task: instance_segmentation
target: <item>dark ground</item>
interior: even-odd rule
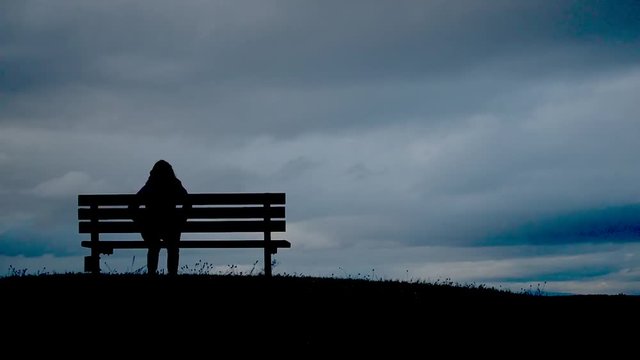
[[[2,337],[5,348],[24,338],[38,350],[47,343],[52,351],[61,345],[65,352],[74,349],[85,355],[106,354],[118,349],[115,353],[152,355],[177,350],[183,354],[198,349],[208,354],[230,350],[237,354],[293,352],[298,358],[331,353],[335,357],[343,351],[389,354],[444,351],[448,358],[460,354],[485,350],[494,355],[516,352],[537,353],[559,348],[568,355],[584,351],[618,351],[636,343],[640,314],[640,296],[537,296],[478,288],[401,282],[301,277],[282,277],[181,275],[174,278],[163,276],[149,278],[143,275],[73,275],[45,275],[0,278],[0,302],[3,310]]]

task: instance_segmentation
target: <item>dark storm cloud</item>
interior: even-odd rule
[[[0,255],[11,256],[40,257],[44,254],[51,254],[57,256],[65,256],[82,254],[82,250],[72,246],[71,242],[52,242],[51,237],[58,237],[60,238],[67,237],[73,233],[67,232],[56,233],[51,231],[44,234],[37,232],[33,232],[31,227],[27,228],[18,228],[3,232],[0,236]]]
[[[623,206],[582,211],[551,218],[539,219],[534,222],[530,222],[512,231],[499,235],[489,241],[493,243],[514,243],[521,244],[526,243],[559,245],[567,243],[600,242],[635,242],[640,240],[640,205]]]
[[[235,133],[299,134],[308,131],[339,131],[419,118],[428,122],[441,122],[444,116],[482,110],[486,104],[532,81],[584,71],[589,68],[635,63],[640,55],[634,44],[640,32],[633,17],[635,2],[626,2],[614,7],[596,2],[589,6],[567,2],[434,2],[340,1],[300,3],[288,1],[264,2],[258,1],[183,3],[161,1],[132,3],[115,1],[107,3],[59,2],[54,12],[47,2],[9,2],[4,4],[3,27],[2,88],[9,96],[2,122],[40,118],[42,125],[65,127],[71,125],[94,126],[104,131],[106,121],[114,128],[126,126],[141,133],[149,130],[145,124],[152,124],[155,132],[218,130],[210,134]],[[604,45],[595,47],[590,40],[595,37]],[[612,23],[625,25],[618,32]]]

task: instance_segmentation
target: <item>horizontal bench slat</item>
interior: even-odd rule
[[[183,232],[210,232],[221,233],[244,232],[282,232],[286,231],[286,221],[282,220],[274,220],[269,222],[261,221],[188,221],[181,230]],[[140,227],[135,223],[131,221],[117,221],[99,222],[95,223],[84,221],[79,222],[79,233],[90,233],[94,232],[105,233],[136,233],[140,232]]]
[[[281,206],[276,206],[267,208],[263,206],[255,207],[223,207],[201,208],[193,208],[188,210],[187,217],[190,219],[257,219],[266,217],[268,215],[271,219],[285,218],[285,208]],[[131,220],[133,216],[133,210],[124,207],[122,208],[100,208],[93,210],[89,208],[78,208],[78,220],[90,220],[94,217],[99,220]]]
[[[267,243],[263,240],[183,240],[179,242],[179,248],[264,248]],[[148,243],[140,240],[136,241],[129,241],[125,240],[121,241],[115,240],[109,241],[100,241],[94,244],[90,241],[82,241],[81,243],[82,247],[90,248],[94,246],[104,249],[144,249],[148,248]],[[285,240],[271,240],[269,246],[273,248],[290,248],[291,246],[290,242]],[[161,243],[161,248],[166,248],[166,243]]]
[[[282,205],[286,204],[286,193],[213,193],[211,194],[203,193],[188,194],[188,202],[194,205],[240,205],[263,204],[267,203],[275,205]],[[136,201],[136,194],[98,194],[92,195],[86,194],[78,196],[78,206],[90,206],[94,205],[101,206],[126,206]]]

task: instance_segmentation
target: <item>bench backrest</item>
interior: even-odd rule
[[[188,195],[187,201],[193,206],[186,213],[187,221],[181,232],[202,233],[264,232],[286,232],[285,208],[286,198],[285,193],[199,193]],[[140,228],[133,220],[133,211],[128,207],[139,199],[133,194],[101,194],[97,195],[78,195],[78,205],[79,233],[140,233]]]

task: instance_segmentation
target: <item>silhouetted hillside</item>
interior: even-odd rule
[[[253,276],[227,276],[181,275],[173,278],[164,276],[151,278],[141,275],[95,275],[73,274],[9,277],[0,279],[3,308],[14,316],[3,324],[10,332],[69,337],[88,343],[111,343],[115,346],[138,345],[141,336],[151,335],[175,344],[194,344],[216,347],[241,346],[237,349],[252,350],[256,344],[279,344],[275,348],[318,350],[339,349],[395,349],[422,348],[444,343],[477,344],[486,341],[503,341],[522,343],[544,338],[547,343],[563,340],[570,334],[586,341],[590,338],[600,339],[620,332],[621,339],[629,335],[619,326],[637,322],[640,298],[630,296],[575,296],[559,297],[518,294],[485,288],[386,281],[279,276],[269,279]]]

